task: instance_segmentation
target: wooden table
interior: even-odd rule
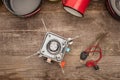
[[[7,10],[6,10],[4,6],[0,7],[0,80],[120,80],[120,22],[112,18],[107,11],[105,6],[104,4],[105,0],[92,0],[85,14],[84,18],[79,18],[67,13],[65,10],[64,12],[61,2],[53,4],[45,0],[41,8],[41,12],[40,12],[36,15],[30,18],[25,19],[19,18],[13,15]],[[39,50],[45,34],[45,31],[43,25],[41,21],[41,17],[45,20],[48,30],[56,33],[67,38],[69,37],[73,37],[80,34],[80,38],[75,40],[73,45],[71,47],[71,52],[65,56],[66,65],[64,69],[66,74],[62,74],[60,67],[55,63],[54,64],[50,64],[46,63],[43,59],[39,58],[36,56],[33,57],[28,60],[24,60],[25,57],[30,55],[38,51]],[[80,52],[84,50],[96,37],[99,33],[103,33],[104,32],[109,32],[109,34],[102,42],[100,46],[102,47],[103,51],[103,59],[99,62],[100,70],[96,71],[92,68],[88,68],[83,65],[85,64],[81,64],[79,58]]]

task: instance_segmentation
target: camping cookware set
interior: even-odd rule
[[[3,2],[6,7],[11,13],[20,17],[29,17],[35,14],[41,10],[40,7],[42,4],[42,2],[43,0],[0,0],[0,6],[2,2],[3,1]],[[91,0],[62,0],[62,2],[64,10],[73,15],[79,17],[83,17],[86,10]],[[120,0],[106,0],[106,6],[109,12],[115,19],[120,20]],[[59,0],[47,0],[51,2],[57,2],[61,0]]]
[[[45,57],[47,62],[50,63],[52,62],[50,61],[54,61],[59,63],[62,69],[64,67],[65,63],[63,60],[64,57],[66,52],[68,53],[70,51],[69,44],[70,46],[73,42],[73,39],[79,38],[77,37],[73,38],[69,38],[67,39],[57,34],[50,32],[46,31],[46,35],[45,35],[43,43],[41,48],[37,53],[38,56],[39,54],[39,57]],[[6,8],[13,14],[20,17],[25,17],[23,18],[29,17],[36,14],[37,13],[41,10],[40,7],[42,5],[42,1],[44,0],[2,0],[2,2],[0,2],[0,5],[3,2]],[[71,14],[78,17],[83,17],[86,10],[90,2],[90,0],[62,0],[63,7],[65,10],[66,11]],[[95,45],[91,46],[84,51],[80,54],[80,59],[84,61],[90,54],[91,53],[97,53],[95,52],[99,53],[99,58],[95,60],[91,60],[86,62],[86,66],[89,67],[94,67],[97,71],[99,68],[97,64],[101,59],[102,57],[102,50],[99,46],[99,45],[98,41]],[[120,0],[106,0],[106,6],[108,10],[113,17],[118,20],[120,20]],[[57,2],[61,0],[47,0],[53,2]],[[46,30],[46,26],[44,20],[41,21],[43,22],[45,28]],[[32,57],[30,56],[26,57],[28,58]],[[102,37],[105,35],[104,33]],[[101,37],[100,38],[101,40]]]

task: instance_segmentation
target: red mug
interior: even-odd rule
[[[84,15],[84,13],[86,9],[90,2],[90,0],[62,0],[62,3],[65,10],[70,13],[78,17],[83,17]]]

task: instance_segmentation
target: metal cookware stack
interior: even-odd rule
[[[120,0],[106,0],[106,6],[108,10],[112,17],[113,17],[118,20],[120,20]]]
[[[3,0],[3,2],[6,7],[11,13],[20,17],[29,17],[35,14],[40,11],[40,7],[42,3],[42,0]]]
[[[3,1],[3,2],[5,6],[11,13],[20,17],[27,18],[25,17],[29,17],[36,14],[37,13],[41,10],[42,1],[44,1],[44,0],[0,0],[0,6],[2,5],[2,1]],[[64,10],[69,13],[75,16],[79,17],[83,17],[86,10],[89,5],[89,4],[91,0],[61,0],[62,2]],[[109,12],[115,19],[120,20],[120,0],[106,0],[106,6]],[[59,2],[60,0],[47,0],[50,2]]]

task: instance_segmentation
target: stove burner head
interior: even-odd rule
[[[48,52],[49,52],[54,55],[58,54],[60,51],[61,47],[60,42],[59,42],[56,40],[52,40],[48,42],[47,47]]]
[[[61,62],[63,60],[66,50],[66,49],[68,46],[68,41],[64,38],[56,34],[51,32],[47,32],[44,39],[42,47],[40,51],[40,57],[45,57],[52,60],[57,62]]]

